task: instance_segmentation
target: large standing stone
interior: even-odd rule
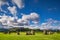
[[[31,34],[34,35],[35,35],[35,31],[33,30],[31,30]]]
[[[48,35],[48,31],[47,30],[43,30],[43,33],[46,35]]]

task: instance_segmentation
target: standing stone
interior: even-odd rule
[[[31,30],[31,34],[34,35],[35,35],[35,31],[33,30]]]
[[[48,31],[47,30],[43,30],[43,32],[46,36],[48,33]]]
[[[8,31],[8,34],[11,34],[11,31]]]

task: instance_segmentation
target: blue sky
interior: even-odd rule
[[[60,0],[23,0],[24,8],[20,9],[17,7],[17,15],[20,19],[21,15],[21,13],[26,14],[30,14],[32,12],[36,12],[38,15],[39,13],[40,19],[41,24],[43,22],[47,19],[51,18],[55,20],[60,20]],[[6,13],[0,11],[0,16],[2,14],[3,15],[4,14],[12,16],[12,14],[8,11],[7,7],[9,7],[7,5],[3,5],[2,8],[4,10],[8,12]],[[13,6],[12,2],[10,1],[12,0],[5,0],[9,2],[9,6]],[[16,6],[16,5],[15,4],[15,6]]]
[[[16,21],[18,24],[18,25],[22,26],[21,25],[23,26],[28,25],[28,26],[32,26],[32,25],[36,27],[37,25],[38,27],[37,28],[41,27],[41,29],[45,28],[50,29],[59,29],[60,31],[60,0],[0,0],[0,16],[1,14],[0,18],[2,15],[2,18],[0,20],[2,22],[6,22],[6,24],[10,25],[8,24],[12,24]],[[15,20],[16,18],[17,20],[18,21]],[[18,18],[17,19],[17,17],[18,17]],[[10,23],[10,21],[11,21],[11,22]]]

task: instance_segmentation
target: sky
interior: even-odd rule
[[[40,25],[41,24],[41,25],[43,24],[46,25],[44,22],[48,23],[48,24],[52,24],[50,22],[53,20],[54,20],[55,23],[57,21],[57,22],[60,22],[60,0],[17,0],[17,1],[16,0],[0,0],[0,15],[3,15],[4,14],[8,16],[14,16],[16,14],[16,15],[18,18],[21,18],[25,20],[25,19],[28,19],[31,16],[31,20],[33,20],[34,22],[37,23],[38,20]],[[30,15],[26,17],[26,15]],[[46,22],[48,20],[48,22]],[[50,19],[51,21],[49,21]],[[24,15],[22,16],[22,15]],[[31,23],[31,24],[33,24]],[[31,16],[32,15],[32,16]],[[25,17],[25,18],[24,17]],[[35,18],[34,18],[35,17]],[[38,18],[39,18],[39,19]],[[36,20],[37,19],[37,20]],[[49,22],[49,23],[48,22]]]

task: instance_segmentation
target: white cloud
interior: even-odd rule
[[[30,27],[34,29],[39,28],[35,26],[33,27],[33,26],[32,27],[30,26],[31,24],[30,23],[32,21],[34,23],[37,24],[37,21],[36,21],[38,17],[38,14],[36,13],[32,15],[30,13],[29,15],[22,15],[22,18],[17,19],[17,23],[18,23],[18,25],[25,27],[25,28],[30,28]],[[0,22],[6,23],[7,24],[10,25],[10,26],[13,25],[14,22],[14,17],[8,16],[4,14],[3,16],[0,16],[1,17]],[[28,27],[25,27],[25,26],[28,26]],[[32,18],[34,18],[33,20]],[[32,20],[30,21],[30,20]],[[37,14],[37,15],[36,15]],[[35,19],[36,18],[36,19]]]
[[[7,19],[9,17],[4,14],[1,19],[1,22],[8,22],[6,21]]]
[[[30,20],[30,15],[22,15],[22,20]]]
[[[40,20],[39,15],[36,13],[34,12],[30,14],[30,17],[32,21],[34,24],[38,24]]]
[[[34,12],[30,14],[31,19],[33,20],[37,20],[39,17],[40,16],[36,13]]]
[[[0,8],[1,6],[7,4],[5,5],[9,5],[7,1],[6,0],[4,1],[5,0],[0,0]]]
[[[41,24],[41,28],[39,28],[43,30],[44,29],[49,29],[54,30],[59,28],[60,24],[60,22],[55,20],[51,18],[49,20],[48,18],[46,22]]]
[[[37,13],[33,12],[33,13],[28,14],[30,15],[23,15],[22,18],[24,20],[31,20],[35,23],[38,23],[39,21],[39,15]]]
[[[8,9],[13,15],[17,13],[16,8],[16,6],[12,6],[14,7],[8,7]]]
[[[9,22],[14,21],[14,17],[8,16],[4,14],[3,16],[0,16],[0,22],[5,23],[7,23],[9,20]]]
[[[9,3],[5,0],[0,0],[0,11],[1,11],[5,13],[7,12],[3,10],[2,7],[4,5],[8,5],[9,7]]]
[[[32,23],[37,24],[40,22],[38,21],[32,21]]]
[[[32,25],[34,24],[30,25],[29,29],[40,29],[40,25]]]
[[[18,23],[22,26],[27,25],[29,25],[29,21],[27,20],[18,19],[18,21],[17,19]]]
[[[14,17],[8,16],[8,20],[10,21],[14,21]]]
[[[18,20],[18,22],[24,24],[28,24],[29,26],[31,20],[33,22],[31,23],[38,24],[39,22],[39,15],[38,14],[34,12],[35,13],[32,13],[28,15],[23,14],[21,19]]]
[[[13,4],[15,4],[19,7],[17,8],[21,8],[20,9],[24,7],[22,0],[12,0]]]

